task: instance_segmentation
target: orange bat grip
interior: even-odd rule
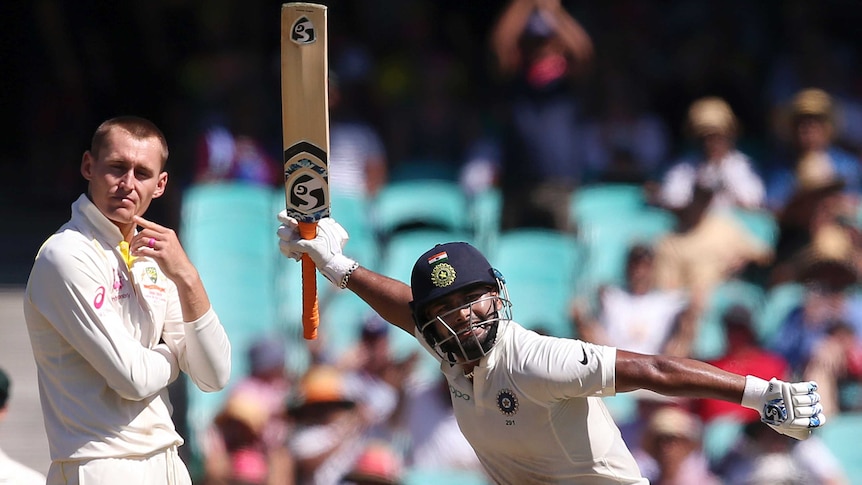
[[[308,340],[313,340],[317,338],[317,331],[319,323],[319,312],[318,297],[316,281],[316,267],[308,254],[303,254],[302,259],[302,293],[303,307],[302,311],[303,337]],[[298,227],[300,235],[303,239],[312,239],[316,236],[317,222],[299,222]]]

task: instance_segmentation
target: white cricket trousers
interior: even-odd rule
[[[192,482],[187,468],[178,455],[177,448],[174,446],[148,457],[134,458],[107,458],[84,461],[74,461],[52,462],[49,469],[46,485],[191,485]]]

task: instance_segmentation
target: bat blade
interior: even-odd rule
[[[300,234],[305,239],[314,239],[318,220],[330,216],[330,204],[328,174],[329,134],[328,85],[328,43],[327,6],[310,3],[286,3],[281,6],[281,75],[286,213],[298,221]],[[303,337],[310,340],[316,338],[319,316],[315,267],[308,255],[302,257],[303,325]]]

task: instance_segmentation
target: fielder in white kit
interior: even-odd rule
[[[295,260],[307,252],[323,275],[337,286],[350,289],[388,321],[415,336],[425,349],[437,356],[450,387],[455,414],[460,427],[492,479],[499,484],[647,484],[600,397],[645,388],[665,395],[715,398],[738,403],[759,411],[764,421],[779,432],[803,440],[825,422],[814,382],[790,383],[729,373],[700,361],[628,352],[575,340],[542,336],[513,322],[504,279],[477,249],[465,243],[449,243],[436,246],[421,256],[414,265],[410,286],[364,268],[341,253],[349,235],[330,217],[319,221],[316,239],[302,240],[296,231],[296,222],[281,212],[279,232],[281,252]]]
[[[173,230],[142,218],[153,199],[163,195],[167,180],[168,147],[163,134],[151,121],[126,115],[105,121],[95,130],[90,149],[84,153],[80,171],[88,183],[88,191],[72,204],[72,218],[41,246],[32,268],[25,293],[24,311],[36,363],[41,402],[52,462],[48,474],[48,485],[133,484],[191,484],[188,470],[176,452],[183,441],[173,425],[167,387],[183,370],[202,391],[218,391],[227,384],[230,373],[230,343],[200,279]]]

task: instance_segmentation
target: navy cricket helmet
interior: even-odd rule
[[[482,253],[470,244],[463,242],[451,242],[437,245],[419,257],[413,268],[411,276],[411,286],[413,297],[411,304],[414,320],[425,339],[443,358],[452,362],[456,361],[453,353],[460,354],[462,360],[470,361],[479,358],[487,352],[493,344],[496,336],[498,322],[511,319],[510,305],[503,278],[499,271],[495,270]],[[445,324],[438,316],[427,317],[424,310],[431,302],[459,291],[479,286],[484,285],[495,289],[498,294],[495,298],[503,302],[499,307],[505,310],[505,314],[502,318],[499,311],[494,311],[494,317],[478,323],[490,326],[488,341],[480,343],[481,355],[477,355],[464,349],[462,345],[457,344],[459,332]],[[440,335],[434,328],[433,323],[439,321],[448,329],[448,335]],[[455,351],[454,346],[460,347]]]

